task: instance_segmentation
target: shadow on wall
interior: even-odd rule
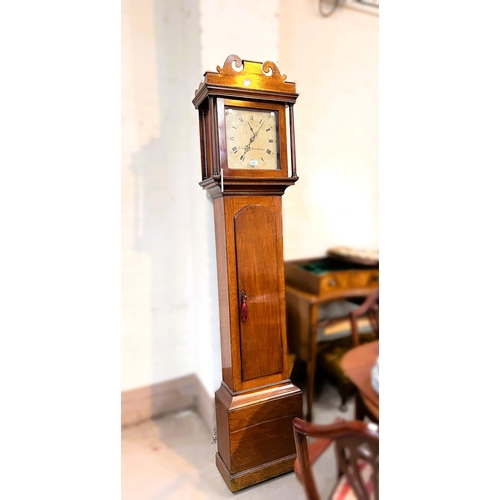
[[[212,205],[198,184],[200,180],[199,137],[197,113],[191,102],[202,75],[200,55],[201,46],[197,0],[151,0],[149,19],[141,23],[131,18],[131,23],[138,23],[134,28],[132,72],[135,105],[147,107],[143,115],[150,123],[139,122],[138,134],[150,132],[150,138],[143,137],[138,144],[146,144],[132,155],[133,193],[134,249],[136,253],[147,253],[150,258],[150,324],[145,326],[142,334],[151,336],[151,383],[155,383],[195,373],[210,392],[215,384],[215,373],[220,373],[219,334],[214,226]],[[154,28],[154,58],[151,52],[151,33],[141,33],[141,28],[148,24]],[[150,58],[149,66],[152,70],[144,72],[145,59]],[[153,91],[144,91],[144,87]]]

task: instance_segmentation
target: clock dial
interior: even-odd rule
[[[278,112],[273,110],[265,111],[246,108],[237,108],[225,107],[225,121],[227,148],[227,160],[229,169],[258,169],[275,170],[280,169],[277,125],[278,121]]]

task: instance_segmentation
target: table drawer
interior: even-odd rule
[[[344,262],[329,258],[323,258],[310,260],[285,262],[285,280],[286,284],[297,288],[306,292],[321,296],[322,295],[332,291],[350,288],[377,288],[379,285],[379,271],[378,267],[370,267],[358,264]]]
[[[350,270],[346,271],[333,272],[319,278],[317,285],[318,291],[313,293],[318,293],[321,295],[336,289],[351,288],[378,287],[379,279],[379,270]]]

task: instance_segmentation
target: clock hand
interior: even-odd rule
[[[259,128],[255,134],[254,132],[254,135],[251,141],[252,143],[253,141],[257,135],[264,124],[266,120],[265,119]]]
[[[257,131],[258,132],[254,132],[253,128],[251,127],[250,123],[248,123],[253,135],[250,139],[248,144],[244,147],[244,153],[240,158],[241,161],[244,161],[246,153],[250,150],[250,146],[255,139],[260,130],[264,124],[266,120],[264,120]]]
[[[257,135],[264,124],[265,123],[265,119],[257,131],[258,132],[254,132],[253,129],[249,123],[249,125],[252,131],[253,135],[250,139],[248,144],[244,148],[246,152],[250,148],[250,144],[254,141]]]
[[[253,136],[254,137],[251,137],[248,144],[244,147],[246,153],[250,148],[250,144],[254,141],[257,134],[255,132]]]

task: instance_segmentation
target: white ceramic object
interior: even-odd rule
[[[378,395],[379,391],[379,359],[378,356],[375,364],[372,368],[371,373],[371,378],[372,386],[377,393]]]

